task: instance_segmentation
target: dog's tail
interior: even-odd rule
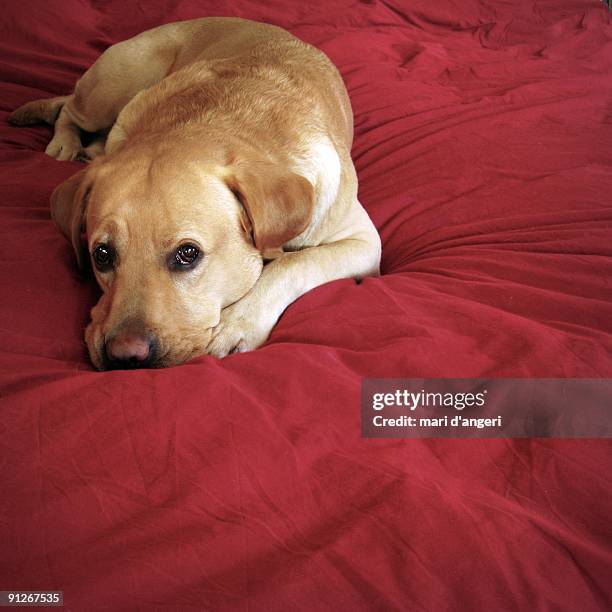
[[[32,101],[23,105],[11,113],[8,119],[9,123],[18,126],[22,126],[34,124],[42,121],[50,125],[54,125],[62,108],[70,96],[60,96],[58,97]]]

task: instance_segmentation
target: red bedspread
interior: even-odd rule
[[[29,0],[3,3],[0,19],[0,171],[0,589],[62,590],[71,610],[199,609],[308,610],[412,609],[429,610],[604,610],[612,606],[611,444],[601,440],[367,440],[360,437],[359,397],[361,377],[612,377],[612,31],[607,10],[598,0],[404,0],[358,2],[144,1]],[[265,348],[219,361],[206,356],[170,370],[93,372],[81,337],[97,293],[93,280],[78,277],[70,249],[50,220],[48,201],[52,188],[77,170],[78,164],[56,162],[42,153],[51,135],[48,127],[12,128],[5,121],[8,112],[27,100],[69,92],[77,79],[106,46],[161,23],[210,15],[235,15],[276,23],[324,50],[342,71],[354,106],[356,135],[353,153],[360,179],[360,199],[378,226],[383,240],[383,277],[359,283],[344,279],[307,293],[286,311]]]

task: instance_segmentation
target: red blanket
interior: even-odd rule
[[[33,0],[3,4],[0,43],[0,188],[0,589],[62,590],[71,610],[200,609],[274,610],[457,609],[592,610],[611,608],[611,443],[600,440],[367,440],[360,436],[359,398],[361,377],[612,377],[612,179],[612,31],[606,7],[596,0],[439,0],[382,0],[321,3],[175,0],[167,2]],[[235,15],[278,24],[324,50],[342,71],[354,106],[356,133],[353,153],[360,180],[360,199],[379,228],[383,242],[383,277],[358,283],[346,279],[307,293],[285,312],[265,348],[219,361],[207,356],[168,370],[93,372],[86,355],[82,333],[98,294],[93,280],[79,278],[70,249],[49,219],[50,190],[80,167],[44,156],[49,127],[10,128],[7,113],[27,100],[65,93],[106,46],[158,24],[208,15]]]

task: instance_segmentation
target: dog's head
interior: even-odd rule
[[[227,150],[192,160],[171,144],[129,149],[97,160],[56,188],[51,197],[52,219],[72,243],[81,269],[90,265],[104,294],[92,311],[92,320],[84,334],[93,364],[100,369],[139,367],[167,367],[204,353],[223,309],[243,297],[254,285],[262,272],[263,262],[279,253],[283,244],[305,230],[312,215],[313,188],[307,180],[265,160],[231,154]]]

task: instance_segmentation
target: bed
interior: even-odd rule
[[[607,378],[612,376],[612,31],[607,7],[597,0],[442,0],[295,2],[206,1],[31,0],[3,5],[0,45],[0,381],[0,590],[62,590],[66,609],[359,610],[456,610],[463,609],[604,610],[612,606],[611,443],[602,439],[365,439],[361,437],[359,401],[362,378],[509,377]],[[162,23],[211,15],[234,15],[278,24],[325,51],[340,69],[351,97],[355,118],[354,158],[360,181],[359,197],[380,231],[383,243],[382,276],[358,282],[342,279],[309,292],[286,310],[264,348],[220,360],[205,356],[169,370],[95,372],[88,361],[82,333],[98,294],[93,279],[79,276],[70,247],[50,221],[48,201],[52,189],[81,166],[44,156],[51,129],[42,125],[19,129],[7,125],[8,113],[27,100],[66,93],[107,46]]]

